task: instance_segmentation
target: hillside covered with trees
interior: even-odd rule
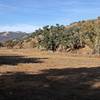
[[[25,48],[24,47],[25,42],[28,46],[27,42],[28,43],[30,43],[32,48],[36,47],[40,49],[55,51],[59,50],[60,51],[65,51],[67,52],[72,51],[83,48],[86,46],[87,46],[93,50],[92,54],[100,54],[100,18],[98,17],[97,19],[91,20],[81,21],[73,23],[67,26],[57,24],[54,26],[49,26],[49,25],[42,27],[44,28],[39,28],[39,29],[32,33],[32,35],[28,37],[21,41],[14,41],[13,40],[9,42],[5,43],[6,45],[7,43],[7,46],[11,45],[11,46],[11,47],[15,47],[17,44],[17,46],[20,45],[19,47],[21,48]],[[12,44],[14,45],[12,46],[11,43]],[[13,41],[14,43],[12,43]]]

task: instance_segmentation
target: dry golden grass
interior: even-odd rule
[[[74,56],[68,55],[65,53],[55,53],[43,51],[41,51],[33,49],[1,49],[0,52],[1,60],[3,55],[3,58],[6,58],[5,61],[1,62],[2,64],[0,66],[0,72],[32,72],[30,73],[38,72],[45,69],[52,69],[59,68],[57,69],[68,68],[72,68],[89,67],[96,67],[100,66],[100,59],[99,57],[85,56],[78,56],[72,55]],[[35,64],[34,60],[39,60]],[[7,64],[6,63],[5,65],[6,61],[8,61]],[[24,59],[25,58],[30,58],[28,59]],[[22,56],[22,59],[21,58],[20,56]],[[24,60],[24,62],[22,61],[23,60]],[[15,63],[17,64],[12,64]],[[10,59],[9,57],[10,55]],[[15,59],[14,57],[15,55]],[[16,57],[17,55],[17,59]],[[20,61],[17,61],[18,60]],[[26,63],[25,61],[26,60]],[[28,63],[27,61],[28,60]],[[32,61],[29,61],[30,60]]]
[[[100,57],[73,55],[69,55],[65,53],[55,53],[42,51],[31,49],[1,49],[0,52],[0,100],[99,100],[100,98]]]

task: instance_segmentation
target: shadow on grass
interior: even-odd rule
[[[41,74],[37,74],[19,73],[7,73],[0,76],[0,100],[99,100],[100,98],[100,68],[98,67],[94,68],[76,68],[56,69],[44,70]]]
[[[16,65],[20,63],[42,63],[43,61],[41,60],[46,59],[48,58],[27,58],[23,56],[0,56],[0,65]]]

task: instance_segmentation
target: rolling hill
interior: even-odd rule
[[[96,18],[98,19],[86,20],[85,20],[77,22],[72,23],[69,25],[60,25],[58,24],[50,26],[49,25],[45,26],[42,28],[40,28],[31,34],[28,37],[26,33],[19,32],[15,33],[11,32],[7,33],[2,33],[0,37],[0,41],[4,41],[10,39],[16,39],[16,40],[21,38],[21,42],[20,40],[16,42],[17,41],[12,41],[7,44],[7,46],[11,45],[11,47],[23,48],[33,48],[35,47],[44,50],[49,50],[55,52],[53,51],[70,52],[76,51],[78,50],[83,51],[87,50],[87,48],[90,50],[88,53],[91,51],[92,51],[91,54],[100,54],[100,17]],[[22,37],[26,37],[27,38],[22,38]],[[84,49],[85,47],[86,49]]]
[[[0,42],[4,42],[10,40],[19,39],[19,40],[25,37],[29,36],[30,35],[24,32],[0,32]]]

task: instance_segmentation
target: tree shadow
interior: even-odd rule
[[[27,58],[23,56],[0,56],[0,65],[16,65],[20,63],[43,63],[43,59],[48,59],[46,58]]]
[[[57,69],[43,70],[40,74],[36,74],[20,73],[11,73],[1,74],[0,79],[0,100],[100,100],[100,68],[98,67],[94,68],[75,68]],[[97,86],[95,85],[97,84]]]

